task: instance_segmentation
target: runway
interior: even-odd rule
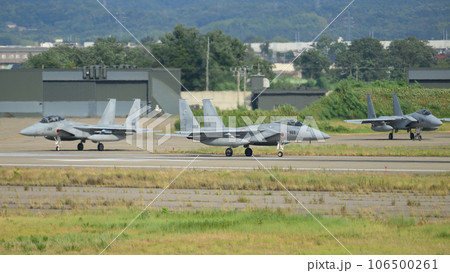
[[[293,156],[286,152],[284,157],[278,159],[275,146],[273,155],[259,155],[257,147],[254,152],[254,157],[247,157],[238,153],[229,158],[223,155],[187,154],[187,151],[204,147],[203,144],[182,138],[171,138],[161,145],[155,147],[154,152],[146,151],[122,141],[105,144],[105,151],[98,152],[94,143],[87,142],[84,151],[76,151],[76,142],[62,142],[62,151],[56,153],[54,142],[46,140],[42,137],[26,137],[18,135],[18,131],[35,122],[36,118],[0,118],[0,166],[11,167],[52,167],[65,168],[69,167],[82,168],[90,167],[99,168],[109,168],[114,167],[152,169],[167,168],[184,168],[189,165],[189,168],[215,170],[221,169],[250,170],[264,168],[278,168],[305,171],[313,170],[342,171],[398,172],[423,173],[450,172],[450,157],[388,157],[356,156]],[[326,141],[326,145],[354,145],[385,148],[390,147],[447,149],[450,144],[450,132],[425,134],[423,142],[410,141],[406,134],[396,134],[395,140],[388,140],[385,134],[347,135],[337,135]],[[97,120],[82,119],[77,121],[94,124]],[[311,145],[324,145],[314,142],[312,144],[302,143],[300,147]],[[171,153],[174,149],[178,153]]]
[[[257,156],[253,157],[239,156],[227,157],[219,155],[191,155],[169,154],[151,154],[139,151],[131,153],[109,152],[85,152],[79,153],[67,152],[35,153],[0,153],[0,166],[10,167],[14,166],[21,167],[48,167],[65,168],[69,167],[80,168],[111,168],[115,167],[126,168],[158,169],[165,168],[184,168],[214,170],[226,169],[237,170],[251,170],[265,168],[291,169],[301,171],[320,170],[329,171],[354,171],[387,172],[428,173],[450,172],[450,157],[365,157],[321,156],[288,156],[281,158],[274,156]]]

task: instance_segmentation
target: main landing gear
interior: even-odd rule
[[[393,140],[393,132],[392,132],[390,133],[389,134],[389,138],[388,136],[389,140]]]
[[[80,151],[82,151],[84,148],[84,143],[83,145],[84,141],[81,141],[77,146],[77,150]]]
[[[100,142],[97,146],[98,151],[103,151],[104,149],[104,145],[101,143]]]
[[[247,145],[244,146],[245,150],[245,154],[248,158],[249,157],[253,155],[253,150]],[[225,150],[225,154],[227,157],[231,157],[233,155],[233,151],[231,147],[230,147]],[[278,157],[282,157],[283,155],[283,145],[279,143],[278,144],[278,148],[279,152],[278,153]]]
[[[225,154],[227,157],[231,157],[233,155],[233,151],[231,147],[230,147],[225,150]],[[253,152],[252,149],[247,146],[245,150],[245,155],[248,156],[252,156]]]

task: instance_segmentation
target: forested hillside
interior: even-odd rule
[[[241,1],[233,0],[194,0],[190,1],[134,0],[123,1],[117,0],[101,0],[113,14],[139,38],[150,36],[156,39],[178,24],[197,27],[203,33],[219,28],[224,32],[245,41],[260,41],[265,39],[279,41],[294,41],[297,37],[302,41],[309,41],[348,4],[350,0],[309,0],[305,1],[283,0],[278,1],[260,0]],[[50,41],[56,38],[71,39],[78,42],[94,40],[98,37],[111,35],[120,39],[130,37],[95,0],[3,0],[0,11],[0,44],[32,43],[36,41]],[[441,39],[443,31],[450,29],[449,15],[450,7],[447,1],[437,0],[422,1],[418,0],[357,0],[333,25],[326,33],[336,38],[342,36],[345,40],[366,37],[371,33],[380,40],[389,40],[414,36],[421,39]]]

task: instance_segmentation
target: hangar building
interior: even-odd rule
[[[34,69],[0,70],[0,116],[6,117],[21,116],[39,116],[55,114],[74,117],[100,117],[110,97],[117,99],[116,116],[126,116],[134,98],[140,98],[143,105],[147,104],[153,109],[158,105],[165,113],[178,114],[178,103],[181,87],[179,83],[181,75],[180,69],[168,69],[177,79],[176,81],[165,69],[133,69],[128,67],[116,68],[107,68],[99,66],[93,66],[82,69]]]

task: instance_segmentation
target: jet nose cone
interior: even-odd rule
[[[432,115],[431,120],[430,122],[433,127],[438,127],[442,125],[443,124],[442,121],[437,118],[433,116]]]
[[[33,125],[28,127],[27,127],[23,129],[19,132],[19,134],[27,136],[32,136],[36,135],[36,129]]]
[[[329,135],[323,132],[322,133],[324,139],[328,139],[331,137]]]

